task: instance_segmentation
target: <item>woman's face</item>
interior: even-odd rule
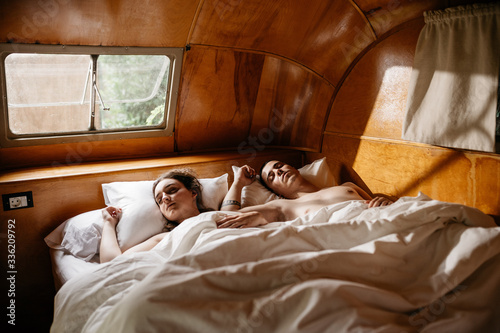
[[[186,219],[199,214],[199,211],[196,204],[196,193],[187,189],[182,182],[175,179],[162,179],[157,185],[155,189],[155,200],[159,207],[161,212],[167,220],[174,222],[179,223]]]

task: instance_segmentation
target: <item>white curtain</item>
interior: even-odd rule
[[[403,139],[442,146],[494,152],[495,148],[495,131],[498,85],[500,62],[500,3],[491,3],[456,7],[438,11],[424,12],[425,24],[418,40],[410,83],[403,130]]]

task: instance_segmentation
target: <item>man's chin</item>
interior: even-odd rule
[[[295,174],[289,174],[288,179],[287,177],[285,184],[288,186],[286,187],[291,187],[296,180],[297,179],[297,175]]]

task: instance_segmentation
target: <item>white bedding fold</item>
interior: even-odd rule
[[[221,212],[206,213],[185,221],[151,251],[117,258],[85,276],[69,280],[56,296],[53,332],[126,332],[149,331],[214,332],[298,332],[395,331],[440,330],[443,323],[459,332],[468,332],[467,325],[457,318],[474,319],[474,328],[494,325],[499,313],[496,306],[488,306],[499,298],[500,230],[487,215],[469,207],[435,201],[421,195],[416,198],[403,198],[391,206],[369,209],[361,200],[333,205],[293,221],[271,224],[262,228],[236,229],[217,229],[215,223]],[[479,296],[485,303],[477,302]]]

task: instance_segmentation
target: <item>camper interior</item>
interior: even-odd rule
[[[14,331],[58,332],[163,331],[188,332],[418,332],[500,332],[500,227],[500,160],[499,137],[500,7],[497,1],[463,0],[147,0],[0,0],[0,146],[1,240],[4,304],[3,325]],[[298,169],[303,177],[320,188],[353,182],[371,196],[383,195],[396,201],[385,207],[368,208],[363,201],[339,202],[295,219],[253,228],[217,228],[222,200],[233,183],[239,167],[247,165],[257,170],[268,160],[280,160]],[[213,210],[183,222],[150,251],[122,256],[100,265],[98,248],[102,229],[102,208],[121,204],[131,223],[117,232],[121,242],[137,243],[145,239],[146,224],[164,222],[154,201],[150,183],[167,170],[188,167],[195,171],[204,187],[203,195]],[[276,198],[256,181],[241,194],[244,207],[263,203]]]

